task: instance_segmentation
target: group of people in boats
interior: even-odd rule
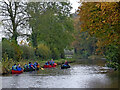
[[[12,70],[19,71],[23,70],[22,69],[19,63],[17,66],[15,63],[13,67],[12,65]]]
[[[38,63],[36,61],[33,65],[32,62],[29,62],[28,66],[27,64],[24,65],[24,69],[39,69],[40,67]],[[19,71],[23,70],[20,65],[21,64],[16,65],[15,63],[13,67],[12,65],[12,70]],[[57,65],[53,60],[52,58],[51,61],[48,61],[44,64],[47,65],[51,65],[51,66],[55,65],[56,66]],[[65,67],[69,66],[68,62],[69,61],[65,60],[65,64],[64,62],[63,67]]]
[[[29,62],[28,66],[27,64],[24,65],[24,69],[34,69],[39,68],[39,65],[36,61],[33,65],[32,62]],[[23,70],[20,65],[21,64],[16,65],[15,63],[13,67],[12,65],[12,70],[19,71]]]
[[[24,69],[36,69],[40,67],[38,63],[36,61],[33,65],[32,62],[29,62],[28,66],[27,64],[24,65]]]
[[[52,58],[51,61],[48,61],[44,64],[47,65],[56,65],[56,64],[53,60]]]

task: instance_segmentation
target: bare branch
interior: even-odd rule
[[[8,0],[8,2],[7,2],[4,0],[0,6],[0,8],[2,11],[1,13],[0,11],[0,16],[3,16],[3,20],[2,20],[5,32],[11,36],[11,35],[16,36],[16,32],[17,33],[17,37],[20,36],[24,35],[22,36],[28,36],[26,35],[30,36],[28,34],[24,34],[17,31],[23,30],[24,32],[25,27],[26,29],[28,24],[27,22],[29,18],[26,11],[26,5],[24,3],[18,2],[12,2]]]

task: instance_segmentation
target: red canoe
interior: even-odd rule
[[[23,70],[21,71],[12,70],[12,74],[19,74],[23,73]]]
[[[57,67],[55,65],[44,65],[44,68],[48,68]]]

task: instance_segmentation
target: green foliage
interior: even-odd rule
[[[27,45],[24,45],[20,46],[20,47],[23,53],[22,54],[22,58],[25,59],[30,59],[28,60],[33,59],[35,58],[35,55],[34,50],[35,52],[34,48]]]
[[[52,49],[52,58],[55,59],[59,59],[60,57],[60,53],[58,49],[57,48],[53,48],[55,49]]]
[[[12,59],[9,59],[7,54],[4,54],[4,57],[6,58],[2,58],[2,73],[10,73],[12,65],[14,62]]]
[[[80,29],[81,22],[79,20],[80,17],[75,14],[73,14],[74,16],[73,20],[74,18],[74,26],[75,30],[73,36],[74,34],[74,39],[75,39],[72,44],[72,45],[75,49],[75,54],[80,55],[81,58],[86,58],[91,55],[95,54],[96,44],[97,39],[95,37],[91,37],[88,32],[88,31],[81,32],[81,27]]]
[[[120,60],[119,62],[120,58],[120,52],[117,50],[120,50],[120,48],[118,46],[114,45],[110,45],[109,47],[108,45],[108,48],[105,54],[106,54],[106,58],[108,59],[108,66],[114,68],[118,68],[120,64]]]
[[[74,29],[73,26],[73,22],[70,16],[70,12],[71,7],[69,3],[61,3],[63,2],[57,3],[50,2],[46,3],[28,3],[28,13],[31,17],[29,21],[30,25],[30,26],[32,29],[31,41],[34,48],[38,46],[40,42],[44,42],[50,49],[52,52],[53,57],[57,58],[62,55],[64,57],[63,52],[66,47],[70,47],[69,46],[73,39],[72,33]],[[54,49],[55,47],[55,51]]]
[[[14,40],[10,41],[5,39],[2,41],[2,54],[3,56],[1,57],[5,58],[5,55],[3,54],[7,54],[8,55],[8,59],[12,59],[11,58],[16,61],[19,61],[21,58],[22,51],[21,51],[19,46],[18,46]]]
[[[2,60],[2,42],[0,42],[0,60]]]
[[[47,59],[50,58],[51,54],[51,52],[49,48],[49,47],[44,44],[39,44],[36,51],[37,56],[38,56],[43,59]]]

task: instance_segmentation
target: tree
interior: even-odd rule
[[[119,60],[118,62],[119,58],[120,52],[119,54],[120,48],[120,29],[119,31],[120,25],[120,2],[91,2],[93,3],[87,2],[88,3],[83,2],[81,7],[79,7],[78,12],[80,17],[79,21],[80,20],[82,24],[80,25],[81,27],[81,31],[87,31],[91,36],[95,36],[97,38],[97,42],[96,44],[98,48],[97,47],[96,51],[101,53],[102,54],[106,55],[107,59],[109,59],[110,62],[109,62],[111,65],[111,61],[114,65],[114,66],[119,65],[120,67]]]
[[[28,13],[29,13],[31,17],[29,22],[32,29],[32,33],[31,40],[33,44],[34,47],[37,47],[39,43],[43,42],[44,43],[49,47],[52,52],[59,51],[60,55],[58,56],[64,57],[64,50],[70,43],[72,39],[72,33],[70,32],[73,32],[73,25],[72,20],[70,16],[70,12],[71,6],[70,7],[69,3],[55,3],[51,2],[45,3],[33,3],[33,2],[28,4]],[[55,58],[53,52],[52,58]]]
[[[26,12],[26,4],[21,2],[17,2],[6,0],[8,1],[1,1],[0,4],[1,2],[0,9],[1,10],[0,14],[3,18],[2,22],[3,24],[4,29],[3,31],[6,37],[8,37],[15,40],[17,43],[17,37],[21,36],[23,37],[28,35],[25,31],[26,28],[27,30],[28,26],[28,22],[27,24],[28,16]]]
[[[73,35],[75,40],[72,42],[72,45],[75,49],[75,53],[80,56],[81,54],[81,58],[86,58],[90,55],[95,54],[96,42],[97,41],[95,37],[91,37],[88,32],[88,31],[81,32],[81,26],[80,28],[81,22],[79,21],[80,15],[79,17],[76,13],[72,15],[75,17],[73,18],[74,22],[74,30],[75,30]]]
[[[38,56],[43,59],[47,59],[50,58],[51,54],[51,52],[49,48],[44,44],[43,45],[42,43],[38,45],[38,47],[37,51],[36,51]]]
[[[29,47],[26,43],[25,45],[21,45],[20,48],[22,52],[22,55],[21,55],[23,59],[32,60],[30,59],[35,59],[34,50],[34,48],[30,46]]]
[[[11,40],[11,41],[3,38],[2,43],[2,55],[3,59],[5,59],[7,54],[9,60],[10,59],[12,58],[14,61],[20,61],[21,59],[22,52],[20,48],[15,42],[15,40]]]
[[[81,26],[82,31],[88,31],[90,35],[93,35],[98,38],[97,45],[101,50],[102,48],[103,47],[109,45],[112,43],[117,44],[117,45],[120,44],[120,31],[119,33],[120,23],[119,24],[120,15],[119,10],[120,6],[120,2],[116,2],[108,3],[110,2],[99,3],[101,2],[97,3],[95,3],[91,2],[93,3],[87,2],[89,3],[83,3],[81,7],[80,6],[78,11],[80,16]]]

